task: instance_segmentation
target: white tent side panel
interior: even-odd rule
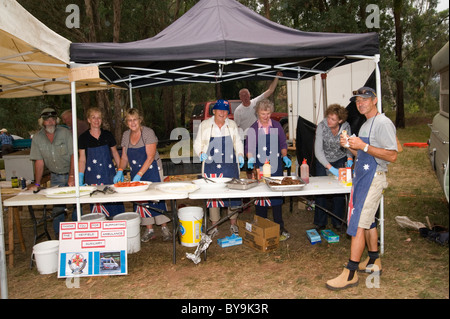
[[[320,74],[314,76],[300,81],[300,86],[298,81],[287,81],[287,97],[288,101],[290,136],[295,136],[298,115],[313,123],[316,124],[323,120],[323,115],[326,108],[324,105],[324,85]],[[375,69],[375,62],[371,60],[362,60],[357,62],[334,69],[327,74],[326,81],[326,99],[328,105],[336,103],[345,107],[349,104],[349,100],[353,94],[353,91],[364,85],[364,84]]]

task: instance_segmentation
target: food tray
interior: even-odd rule
[[[249,179],[234,179],[226,183],[228,188],[231,189],[242,190],[246,190],[256,186],[259,184],[257,180]]]
[[[295,191],[302,190],[302,189],[306,184],[302,179],[297,176],[281,176],[277,177],[271,177],[271,179],[280,180],[280,182],[284,178],[291,178],[296,181],[300,181],[300,184],[289,185],[285,185],[279,184],[281,185],[275,185],[271,184],[268,180],[265,181],[269,188],[274,191]]]

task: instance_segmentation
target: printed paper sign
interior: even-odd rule
[[[127,274],[127,225],[125,220],[111,221],[102,221],[64,222],[60,224],[58,278],[81,276],[122,275]]]

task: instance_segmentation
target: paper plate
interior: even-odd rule
[[[166,182],[168,183],[163,183],[156,186],[155,188],[162,191],[172,193],[190,193],[195,191],[199,189],[200,188],[199,186],[189,182]]]
[[[112,188],[118,193],[133,193],[142,192],[148,189],[149,185],[153,182],[147,181],[141,181],[138,183],[142,183],[146,185],[135,186],[123,187],[117,187],[113,185],[112,184]],[[126,183],[125,181],[124,185]]]
[[[76,197],[76,188],[75,186],[71,187],[67,186],[69,187],[55,187],[43,190],[42,189],[43,194],[47,197],[54,198],[63,198]],[[84,196],[88,195],[92,192],[97,189],[95,186],[80,186],[79,189],[79,196]]]

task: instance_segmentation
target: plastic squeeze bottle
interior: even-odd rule
[[[300,176],[303,181],[308,184],[309,182],[309,164],[308,166],[307,161],[304,157],[301,167],[300,165]]]
[[[12,188],[18,188],[19,186],[19,181],[17,176],[16,175],[16,171],[12,171],[12,175],[11,180]]]
[[[267,159],[265,163],[263,166],[263,176],[266,177],[271,177],[271,166],[269,161]]]

